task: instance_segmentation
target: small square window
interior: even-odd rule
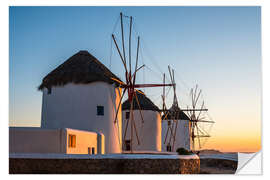
[[[126,119],[129,119],[130,117],[130,112],[126,112]]]
[[[172,146],[168,144],[167,147],[166,147],[168,152],[171,152],[172,151],[171,147]]]
[[[68,147],[75,148],[76,146],[76,135],[73,135],[69,134]]]
[[[104,115],[104,106],[97,106],[97,115],[102,116]]]

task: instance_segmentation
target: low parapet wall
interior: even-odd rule
[[[91,155],[93,156],[85,155],[68,155],[64,154],[60,155],[51,154],[41,155],[36,154],[28,155],[19,154],[13,155],[15,154],[9,156],[9,170],[10,174],[195,174],[199,173],[200,169],[200,161],[197,155],[192,155],[185,156],[171,155],[148,155],[125,154]]]

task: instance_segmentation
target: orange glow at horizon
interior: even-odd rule
[[[213,149],[218,150],[222,152],[256,152],[260,150],[261,148],[261,138],[259,137],[250,137],[244,138],[234,137],[236,138],[230,137],[211,137],[202,149]]]

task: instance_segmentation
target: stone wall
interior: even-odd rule
[[[200,169],[200,160],[195,158],[191,159],[130,159],[89,159],[44,159],[22,158],[9,158],[9,173],[12,174],[195,174],[199,173]]]

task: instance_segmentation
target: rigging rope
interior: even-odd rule
[[[112,55],[113,52],[112,49],[113,48],[112,43],[113,40],[112,40],[111,36],[109,36],[111,40],[110,43],[110,51],[109,66],[110,70],[111,69]],[[114,34],[115,31],[120,19],[120,15],[119,15],[113,27],[112,33],[110,34]]]
[[[153,60],[156,58],[153,58],[152,54],[151,54],[147,45],[143,38],[140,38],[141,42],[141,46],[142,48],[140,49],[145,49],[146,54],[147,52],[146,56],[147,55],[149,60],[151,61],[154,66],[156,66],[156,68],[161,72],[159,73],[163,74],[163,72],[159,65]],[[139,36],[139,32],[138,34],[139,31],[137,27],[137,25],[134,21],[133,30],[135,35],[138,36]]]

